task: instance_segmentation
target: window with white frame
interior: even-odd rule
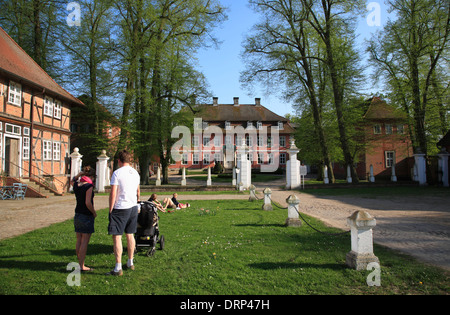
[[[280,130],[284,130],[284,123],[282,122],[278,122],[278,129]]]
[[[26,136],[30,136],[30,128],[26,127],[24,127],[23,130],[23,135]]]
[[[53,142],[53,160],[58,161],[60,161],[61,153],[60,154],[61,148],[61,143],[57,142]]]
[[[15,105],[20,106],[21,106],[22,96],[22,88],[21,84],[19,84],[13,81],[10,81],[9,88],[8,102]]]
[[[375,125],[374,126],[374,134],[381,134],[381,125],[377,124]]]
[[[253,145],[253,137],[251,135],[247,135],[246,138],[246,144],[248,147],[252,147]]]
[[[247,156],[247,160],[250,160],[248,161],[253,162],[253,153],[248,153]]]
[[[231,128],[231,123],[228,121],[226,121],[225,124],[225,128],[226,130],[230,130]]]
[[[264,137],[260,135],[258,135],[257,140],[257,146],[259,147],[263,147],[264,145]]]
[[[285,165],[286,163],[286,153],[280,153],[280,163],[281,165]]]
[[[393,166],[395,157],[395,151],[386,151],[385,154],[385,158],[386,168],[389,168]]]
[[[58,119],[61,119],[62,109],[62,105],[61,101],[57,100],[55,100],[54,105],[54,117]]]
[[[223,161],[222,160],[222,154],[220,153],[215,153],[214,155],[214,159],[216,163],[219,162]]]
[[[279,146],[281,147],[285,147],[286,145],[286,137],[284,136],[280,136],[280,142]]]
[[[248,121],[247,124],[247,129],[253,130],[252,129],[254,128],[253,123],[254,122]]]
[[[219,135],[215,135],[214,140],[214,145],[215,147],[219,147],[222,146],[222,140],[220,136]]]
[[[257,128],[258,130],[262,130],[263,129],[263,125],[261,121],[258,121],[257,124]]]
[[[193,156],[193,165],[199,165],[199,155],[198,153],[194,153]]]
[[[386,133],[387,134],[392,134],[393,132],[393,126],[391,124],[387,124],[385,125]]]
[[[204,153],[203,156],[203,164],[209,164],[211,163],[210,158],[210,154],[208,153]]]
[[[210,145],[210,138],[208,137],[203,137],[203,146],[205,147],[209,147]]]
[[[52,159],[52,142],[47,140],[43,140],[43,148],[42,153],[43,151],[43,160],[45,160],[47,161]]]
[[[268,156],[268,163],[271,164],[273,163],[274,159],[274,154],[273,153],[269,153]]]
[[[397,133],[400,134],[404,134],[404,125],[397,125]]]
[[[14,125],[6,123],[5,126],[5,133],[7,133],[21,136],[21,127],[19,126]]]
[[[188,155],[187,153],[183,153],[182,158],[181,164],[184,165],[188,165]]]
[[[198,147],[199,145],[199,137],[197,136],[193,136],[192,140],[193,146],[194,147]]]
[[[263,159],[264,157],[263,153],[258,153],[258,164],[262,164],[264,163]]]
[[[49,116],[53,116],[53,99],[49,97],[46,96],[44,102],[44,115]]]
[[[30,138],[28,137],[24,137],[23,140],[23,146],[22,150],[23,154],[23,158],[24,160],[28,160],[30,156]]]
[[[272,144],[272,140],[271,136],[268,136],[267,139],[267,147],[270,148],[271,148]]]
[[[225,144],[228,145],[232,145],[232,137],[229,135],[228,134],[225,138]]]

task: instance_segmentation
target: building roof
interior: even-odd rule
[[[237,99],[237,104],[204,104],[195,106],[198,112],[195,116],[200,116],[204,121],[224,123],[226,121],[232,123],[242,123],[250,121],[255,122],[259,121],[263,123],[270,123],[275,125],[279,122],[283,122],[285,126],[283,133],[294,133],[294,128],[289,123],[289,119],[276,114],[260,104],[258,98],[257,104],[239,104]]]
[[[22,49],[0,26],[0,70],[11,76],[20,83],[24,83],[35,87],[45,89],[45,93],[50,94],[54,94],[74,105],[78,105],[85,106],[82,102],[73,96],[59,85]]]
[[[403,111],[397,109],[391,105],[387,104],[386,101],[382,100],[378,97],[374,97],[368,100],[369,104],[368,108],[364,116],[365,119],[372,120],[406,120],[407,116]]]

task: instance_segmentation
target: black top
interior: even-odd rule
[[[172,201],[175,205],[176,206],[178,207],[179,203],[175,197],[172,197]]]
[[[76,213],[93,216],[92,212],[87,208],[86,203],[86,193],[91,187],[95,187],[91,184],[87,183],[79,186],[77,181],[75,182],[73,186],[74,192],[76,197],[77,203],[75,210],[75,214]],[[92,198],[91,200],[93,206],[94,202],[93,203],[94,196],[94,190],[92,193]]]

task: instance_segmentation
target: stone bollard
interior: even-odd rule
[[[328,168],[325,164],[324,169],[324,184],[329,184],[328,172]]]
[[[369,182],[374,183],[375,181],[374,173],[374,169],[373,165],[370,165],[370,173]]]
[[[294,227],[298,227],[302,226],[302,223],[300,219],[299,220],[298,206],[300,202],[300,201],[297,196],[293,195],[291,195],[285,200],[288,204],[288,217],[285,224],[288,226]]]
[[[351,168],[349,164],[347,167],[347,183],[351,184],[352,182]]]
[[[233,166],[232,181],[232,186],[236,186],[237,176],[236,168],[234,167]]]
[[[106,150],[102,150],[102,154],[98,157],[98,161],[96,164],[96,174],[97,172],[96,188],[99,193],[104,193],[105,191],[105,186],[109,186],[110,184],[109,179],[108,181],[109,173],[108,162],[110,158],[106,155]]]
[[[183,167],[182,170],[182,175],[181,186],[185,186],[187,185],[186,174],[186,168]]]
[[[379,263],[379,259],[373,254],[373,234],[372,230],[376,225],[376,221],[367,211],[357,211],[346,220],[351,228],[351,251],[346,256],[346,263],[348,266],[357,270],[365,270],[370,263]]]
[[[395,165],[396,164],[392,165],[391,170],[392,174],[391,177],[391,181],[393,182],[397,182],[396,169]]]
[[[249,186],[250,195],[249,200],[249,201],[253,202],[253,201],[257,200],[256,193],[256,188],[253,184]]]
[[[77,148],[74,148],[73,152],[70,156],[71,158],[71,175],[70,180],[71,180],[81,171],[82,165],[82,157],[84,156],[79,153],[79,148],[75,147]],[[73,187],[71,185],[70,187],[70,191],[73,191]]]
[[[263,190],[264,195],[264,204],[262,207],[263,210],[268,211],[272,211],[273,209],[271,202],[271,196],[272,192],[270,188],[267,188]]]
[[[207,184],[208,187],[212,186],[211,170],[211,167],[208,167],[208,171]]]
[[[161,171],[160,167],[158,167],[157,172],[156,186],[161,186]]]

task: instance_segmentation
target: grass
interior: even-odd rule
[[[146,257],[143,250],[135,257],[136,271],[124,270],[124,277],[112,277],[103,275],[114,266],[111,237],[107,235],[108,214],[106,210],[100,211],[96,223],[96,232],[90,241],[86,264],[95,268],[94,272],[81,274],[81,287],[70,287],[65,282],[71,271],[66,271],[66,265],[77,260],[74,251],[75,237],[71,220],[0,242],[0,295],[18,294],[33,295],[99,294],[112,295],[127,294],[172,295],[246,295],[359,294],[446,294],[450,293],[448,277],[442,270],[421,264],[408,257],[376,245],[374,251],[381,261],[381,287],[370,287],[365,283],[370,271],[356,271],[345,266],[345,254],[350,251],[350,235],[329,236],[318,233],[305,225],[300,228],[284,227],[287,210],[261,211],[261,202],[233,201],[192,201],[190,208],[160,215],[160,229],[165,238],[166,249],[157,251],[153,258]],[[339,232],[335,229],[327,228],[315,219],[307,217],[308,221],[322,231]]]

